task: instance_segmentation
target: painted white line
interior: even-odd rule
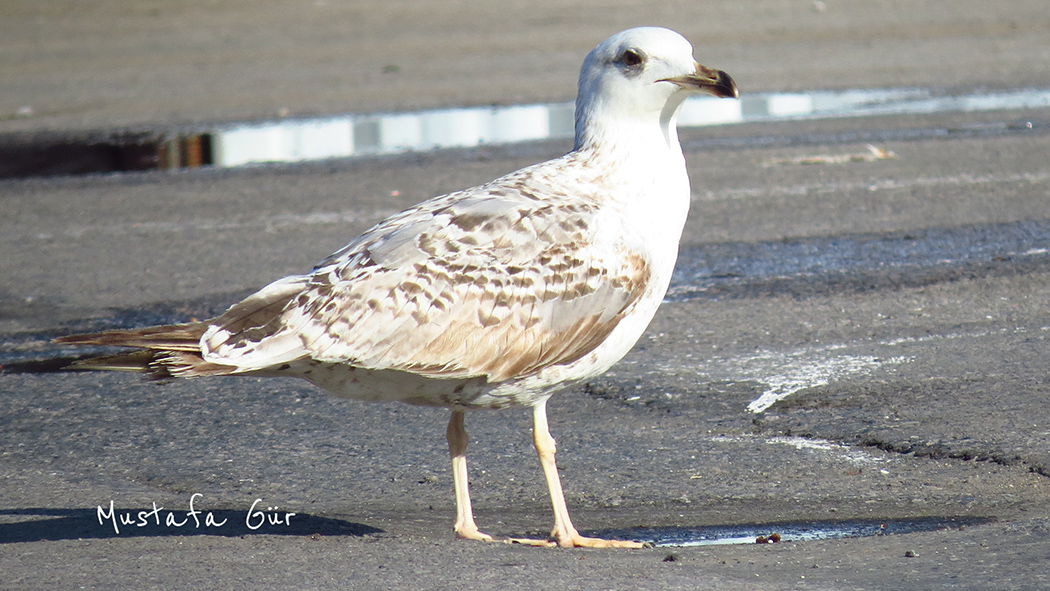
[[[760,384],[763,393],[746,407],[748,411],[755,414],[763,412],[776,403],[802,390],[829,385],[833,382],[863,377],[886,367],[908,363],[915,359],[915,355],[878,355],[849,353],[849,349],[862,349],[867,352],[881,348],[902,348],[931,342],[1025,334],[1030,331],[1027,326],[935,335],[911,336],[875,341],[861,341],[849,344],[834,344],[782,352],[762,350],[753,354],[724,358],[713,358],[705,362],[700,372],[708,381],[752,382]],[[1038,330],[1047,331],[1050,327],[1042,327]]]
[[[701,372],[707,380],[724,380],[734,382],[757,382],[763,389],[763,393],[746,407],[750,413],[761,413],[777,402],[805,389],[824,386],[836,381],[868,375],[885,366],[903,363],[912,359],[904,357],[887,358],[870,355],[850,354],[845,350],[851,346],[841,344],[824,345],[787,352],[761,350],[753,354],[724,358],[714,358],[705,363]]]
[[[757,440],[770,445],[786,445],[801,450],[809,450],[826,453],[834,459],[842,460],[855,465],[880,463],[887,462],[887,458],[874,455],[864,450],[846,445],[831,442],[824,439],[811,439],[800,437],[786,437],[780,436],[765,438],[761,438],[751,435],[741,435],[732,437],[722,436],[712,437],[711,441],[727,443],[750,443]]]
[[[747,410],[753,413],[763,412],[775,403],[804,389],[828,385],[832,382],[869,374],[884,365],[901,363],[906,360],[902,358],[883,359],[868,355],[850,355],[840,353],[807,358],[807,354],[817,353],[815,351],[802,351],[791,354],[762,354],[743,360],[746,366],[758,362],[750,378],[765,384],[766,388],[762,395],[748,405]]]

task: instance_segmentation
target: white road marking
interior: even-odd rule
[[[737,436],[722,436],[712,437],[711,440],[716,442],[733,443],[750,442],[757,439],[768,445],[785,445],[793,447],[799,450],[812,450],[818,452],[824,452],[835,459],[842,460],[855,465],[888,462],[887,458],[874,455],[864,450],[841,444],[831,442],[824,439],[811,439],[800,437],[787,437],[779,436],[764,438],[760,438],[753,435],[741,435]]]
[[[869,355],[854,355],[843,353],[844,345],[835,345],[825,347],[805,349],[787,353],[763,351],[753,355],[726,360],[729,367],[735,369],[737,381],[757,381],[765,386],[763,393],[748,405],[747,410],[753,413],[763,412],[777,402],[805,389],[827,385],[831,382],[869,374],[885,365],[902,363],[909,359],[903,358],[884,359]]]

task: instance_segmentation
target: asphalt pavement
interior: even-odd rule
[[[0,588],[241,588],[892,589],[1050,589],[1050,109],[1029,109],[778,122],[683,130],[694,198],[672,290],[649,331],[623,362],[589,385],[554,396],[549,407],[569,508],[581,530],[653,540],[657,547],[635,551],[541,549],[456,541],[450,531],[455,506],[444,438],[446,411],[334,399],[301,381],[240,378],[149,383],[135,376],[57,371],[76,351],[49,343],[60,333],[205,318],[277,277],[304,270],[383,217],[433,195],[476,184],[569,149],[562,140],[318,163],[0,181],[0,571]],[[250,3],[159,5],[136,3],[12,3],[0,21],[0,138],[146,127],[159,130],[278,116],[571,99],[579,60],[611,32],[640,24],[670,25],[692,40],[703,63],[729,71],[745,91],[915,86],[947,92],[1050,86],[1050,22],[1042,2],[746,2],[715,7],[673,2],[635,6],[516,4],[434,11],[430,4]],[[472,490],[479,527],[496,534],[543,534],[551,520],[545,487],[530,441],[527,410],[468,414]],[[721,530],[756,535],[858,527],[876,535],[767,544],[681,546],[681,540]],[[893,155],[870,160],[869,143]]]

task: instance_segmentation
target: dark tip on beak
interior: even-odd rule
[[[705,67],[701,65],[697,65],[695,77],[698,81],[698,86],[703,90],[710,94],[720,98],[738,98],[739,94],[735,82],[726,72]]]
[[[715,72],[716,76],[713,84],[707,87],[714,96],[722,98],[739,98],[739,93],[736,84],[729,74],[723,71],[719,70]]]
[[[733,79],[724,71],[711,69],[701,65],[697,65],[695,73],[684,76],[659,80],[661,82],[670,82],[684,89],[691,89],[704,92],[720,98],[739,98],[739,92]]]

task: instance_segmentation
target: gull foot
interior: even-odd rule
[[[571,535],[565,539],[557,538],[557,544],[562,547],[610,548],[618,548],[637,549],[654,547],[652,543],[623,540],[613,540],[598,538],[587,537],[577,534]]]
[[[636,549],[653,547],[653,543],[622,540],[613,540],[583,536],[575,531],[563,537],[553,533],[551,538],[545,539],[497,537],[482,532],[475,527],[462,527],[455,530],[456,537],[460,539],[526,545],[536,547],[554,547],[558,546],[566,548],[621,548]]]
[[[455,530],[457,538],[462,539],[489,542],[497,542],[511,544],[519,544],[540,547],[553,547],[557,545],[554,541],[545,539],[514,538],[510,538],[494,536],[482,532],[475,527],[462,527]]]
[[[462,539],[490,542],[497,541],[501,541],[488,534],[479,531],[477,527],[472,524],[468,526],[458,526],[454,528],[454,532],[457,538]]]

